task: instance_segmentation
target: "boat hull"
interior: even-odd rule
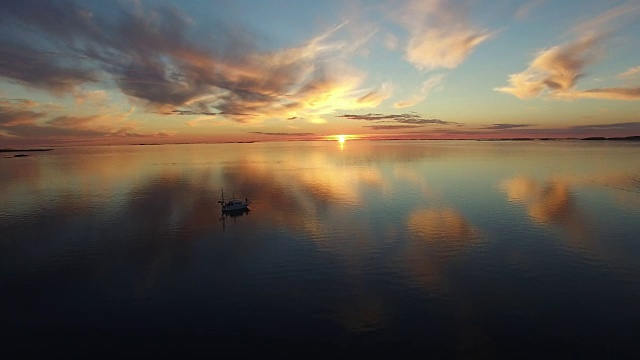
[[[222,211],[235,211],[240,210],[247,209],[249,204],[247,203],[244,203],[240,204],[226,205],[222,207]]]

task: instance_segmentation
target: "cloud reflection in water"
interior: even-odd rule
[[[476,228],[457,210],[450,208],[428,208],[417,210],[410,214],[407,220],[407,227],[410,235],[409,242],[404,254],[406,265],[413,278],[422,286],[443,290],[442,286],[447,284],[447,268],[459,261],[461,256],[480,241],[480,231]]]
[[[567,247],[585,256],[606,261],[611,265],[624,263],[631,264],[635,262],[627,256],[623,249],[617,248],[615,242],[604,242],[597,232],[605,228],[596,214],[600,213],[596,209],[588,210],[588,203],[581,203],[576,195],[579,191],[590,190],[588,194],[599,193],[607,194],[623,206],[634,200],[634,194],[640,193],[637,178],[629,173],[610,173],[612,174],[568,175],[556,175],[542,182],[523,176],[514,177],[503,181],[501,187],[511,202],[524,206],[530,218],[540,225],[547,227],[558,227],[566,232],[568,236],[565,241]],[[623,202],[619,202],[622,191],[626,194]],[[617,229],[607,229],[612,232]],[[588,193],[582,193],[583,197]]]

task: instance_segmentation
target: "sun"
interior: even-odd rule
[[[344,143],[346,140],[346,136],[344,135],[339,135],[338,134],[337,139],[340,143]]]

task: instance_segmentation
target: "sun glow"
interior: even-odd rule
[[[347,140],[361,139],[362,137],[361,135],[341,134],[335,134],[333,135],[328,135],[324,137],[324,140],[334,141],[338,141],[340,144],[344,144]]]

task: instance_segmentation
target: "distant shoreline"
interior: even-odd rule
[[[640,135],[620,137],[603,137],[599,136],[579,138],[580,137],[568,137],[564,138],[556,137],[527,137],[505,138],[454,138],[450,139],[436,138],[422,138],[418,137],[412,138],[352,138],[348,141],[360,141],[364,140],[369,141],[476,141],[489,142],[512,141],[609,141],[623,141],[640,142]],[[186,145],[209,144],[245,144],[269,142],[294,142],[301,141],[305,142],[326,141],[337,141],[333,139],[296,139],[264,141],[239,141],[217,142],[185,142],[173,143],[169,142],[165,143],[141,143],[119,144],[77,144],[72,146],[146,146],[169,145]],[[0,153],[23,152],[44,152],[53,150],[58,146],[54,145],[49,148],[28,148],[24,149],[12,148],[0,148]]]

